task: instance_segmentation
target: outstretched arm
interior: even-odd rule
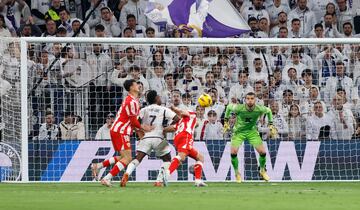
[[[170,106],[172,107],[170,107],[172,111],[174,111],[178,116],[183,117],[187,117],[185,116],[189,117],[190,115],[188,111],[184,110],[178,108],[173,105]]]

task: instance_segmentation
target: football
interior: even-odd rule
[[[205,93],[204,93],[198,98],[198,102],[200,106],[204,107],[208,107],[212,105],[212,100],[211,96]]]

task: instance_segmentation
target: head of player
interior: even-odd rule
[[[124,89],[131,95],[135,97],[138,97],[140,90],[139,84],[137,84],[137,82],[133,79],[129,79],[124,82]]]
[[[151,90],[149,91],[148,91],[146,95],[146,99],[149,105],[155,104],[160,105],[162,104],[161,98],[157,93],[155,90]]]
[[[248,108],[251,109],[251,110],[255,108],[256,100],[255,93],[253,92],[248,92],[245,97],[245,103]]]

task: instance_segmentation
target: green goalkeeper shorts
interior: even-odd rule
[[[231,146],[236,147],[240,147],[242,143],[246,140],[248,140],[250,144],[254,147],[260,146],[262,144],[262,140],[257,130],[249,130],[251,131],[241,132],[234,132],[234,133],[231,139]]]

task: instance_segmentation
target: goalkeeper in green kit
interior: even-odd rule
[[[271,180],[266,171],[265,162],[266,164],[266,151],[261,138],[257,129],[256,123],[260,117],[265,114],[267,115],[270,132],[271,136],[276,134],[276,128],[272,124],[272,113],[270,109],[264,106],[255,104],[255,94],[252,92],[248,92],[245,97],[245,104],[229,104],[226,109],[225,116],[225,123],[224,130],[229,129],[228,119],[232,113],[236,115],[237,121],[233,128],[233,132],[231,140],[231,162],[234,168],[235,173],[237,182],[241,182],[241,177],[240,173],[238,169],[239,162],[238,161],[237,155],[239,148],[245,140],[248,140],[250,144],[254,147],[259,154],[259,175],[266,181]]]

